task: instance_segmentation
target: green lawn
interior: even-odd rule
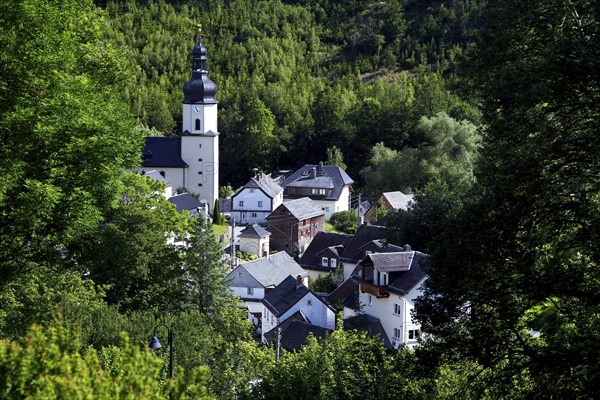
[[[212,225],[215,236],[218,236],[223,234],[227,232],[230,232],[231,228],[228,224],[225,224],[217,225],[214,224]]]

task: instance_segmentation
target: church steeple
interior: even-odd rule
[[[202,45],[201,41],[200,28],[199,30],[196,44],[192,51],[191,57],[192,73],[190,80],[185,83],[183,88],[184,96],[183,104],[217,104],[216,97],[217,88],[214,82],[208,76],[208,60],[206,48]]]

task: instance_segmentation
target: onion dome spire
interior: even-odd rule
[[[192,73],[191,78],[185,83],[183,88],[184,94],[184,104],[212,104],[217,103],[216,98],[217,87],[213,81],[208,78],[208,60],[206,48],[202,45],[200,32],[202,27],[199,25],[198,33],[195,46],[192,51],[191,55]]]

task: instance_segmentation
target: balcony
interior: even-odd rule
[[[391,295],[385,290],[387,286],[374,285],[372,282],[361,280],[360,283],[360,289],[362,293],[367,293],[377,297],[378,298],[386,298]]]

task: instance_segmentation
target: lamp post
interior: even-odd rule
[[[156,335],[156,331],[159,327],[163,326],[167,328],[168,332],[169,357],[169,369],[168,371],[169,375],[169,379],[173,379],[173,349],[174,337],[172,329],[168,325],[161,323],[154,328],[154,332],[152,337],[149,343],[149,347],[152,349],[158,349],[162,347]]]

